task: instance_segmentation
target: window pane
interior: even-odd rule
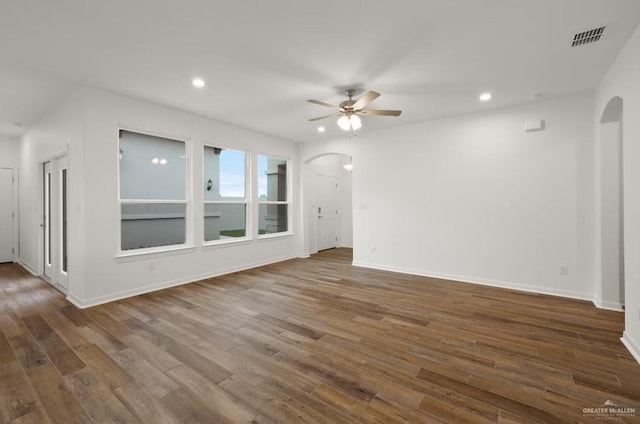
[[[46,212],[45,221],[47,245],[46,252],[46,263],[50,266],[52,262],[52,248],[52,226],[50,225],[51,217],[51,192],[52,188],[51,179],[51,172],[47,172],[45,176],[45,204]]]
[[[259,204],[259,234],[269,234],[289,231],[288,230],[288,205],[284,204]]]
[[[205,146],[204,151],[204,199],[207,201],[230,200],[245,200],[245,153],[240,151]]]
[[[287,201],[287,161],[260,155],[258,158],[258,188],[260,201]]]
[[[185,200],[186,156],[185,142],[120,130],[120,199],[158,199]]]
[[[246,204],[205,204],[204,221],[205,241],[209,241],[242,237],[246,236]]]
[[[185,243],[186,227],[186,204],[121,204],[121,249],[126,250],[161,246],[181,244]]]
[[[68,272],[67,265],[68,261],[67,248],[67,169],[62,169],[62,180],[61,184],[62,194],[62,272]]]

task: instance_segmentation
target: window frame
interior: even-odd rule
[[[119,125],[116,134],[116,155],[117,167],[116,171],[117,197],[117,220],[119,229],[116,239],[116,259],[176,252],[195,248],[193,233],[194,226],[193,213],[193,175],[191,162],[193,143],[191,138],[123,125]],[[152,137],[161,138],[184,143],[185,163],[184,169],[185,175],[185,199],[121,199],[121,192],[121,134],[124,131]],[[122,250],[122,204],[185,204],[185,243]]]
[[[285,237],[293,235],[292,225],[293,221],[292,216],[292,168],[291,170],[292,163],[291,159],[280,155],[261,152],[257,152],[255,160],[256,165],[255,168],[255,200],[256,204],[255,208],[256,218],[255,220],[256,224],[255,235],[258,240],[262,240],[281,237]],[[259,166],[259,161],[261,155],[271,159],[282,160],[286,163],[286,201],[278,201],[260,200],[260,194],[259,181],[260,177]],[[287,205],[287,230],[282,232],[259,234],[260,228],[260,205]]]
[[[218,200],[205,200],[203,193],[202,202],[202,230],[200,238],[204,247],[246,242],[253,239],[252,222],[251,218],[252,214],[251,193],[251,155],[250,151],[219,145],[215,145],[205,142],[202,146],[202,178],[203,182],[206,174],[205,161],[205,149],[208,148],[228,150],[244,153],[244,183],[245,189],[244,196],[244,200],[240,201]],[[206,218],[206,213],[205,209],[207,204],[236,205],[245,205],[245,237],[231,237],[227,239],[209,240],[208,242],[205,238],[205,227],[204,223]]]

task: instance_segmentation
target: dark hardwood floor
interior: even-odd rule
[[[603,418],[615,418],[622,422],[640,421],[640,366],[618,341],[623,328],[623,314],[596,309],[591,303],[434,279],[350,267],[351,250],[340,249],[321,252],[309,259],[298,259],[224,276],[83,310],[71,306],[60,293],[14,264],[0,264],[0,416],[2,423],[250,423],[380,423],[413,422],[514,423],[601,422]],[[621,408],[636,408],[636,415],[590,417],[583,408],[598,408],[609,399]]]

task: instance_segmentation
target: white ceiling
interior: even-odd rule
[[[527,102],[530,94],[539,93],[545,98],[593,90],[640,20],[639,0],[366,0],[268,0],[0,0],[0,134],[17,136],[36,121],[71,89],[81,84],[98,87],[185,110],[264,133],[301,143],[341,135],[333,119],[324,121],[328,131],[320,135],[309,118],[329,114],[332,110],[304,102],[308,98],[334,103],[342,101],[344,88],[357,87],[359,94],[372,89],[383,95],[369,106],[375,109],[403,109],[401,117],[365,117],[363,131]],[[607,24],[604,38],[596,44],[570,48],[573,33]],[[192,77],[201,76],[208,84],[200,91],[191,86]],[[479,103],[478,94],[490,90],[495,98],[488,104]]]

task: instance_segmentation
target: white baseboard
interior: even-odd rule
[[[640,363],[640,345],[631,339],[631,337],[627,331],[623,331],[623,337],[620,339],[627,349],[638,363]]]
[[[16,262],[33,275],[35,276],[39,276],[39,274],[35,271],[35,267],[23,260],[19,258],[18,259]]]
[[[595,298],[593,301],[594,305],[600,309],[609,310],[619,312],[624,312],[624,305],[621,303],[615,302],[603,301],[600,299]]]
[[[423,271],[390,266],[384,266],[363,262],[355,261],[351,264],[354,266],[373,269],[427,277],[481,285],[514,290],[563,297],[580,300],[593,301],[593,297],[586,293],[563,290],[537,286],[523,285],[502,281],[486,279],[481,279],[465,276]]]
[[[70,292],[66,299],[77,307],[81,309],[92,307],[118,300],[185,284],[249,269],[297,258],[299,256],[293,255],[237,266],[211,272],[163,282],[120,292],[86,299],[79,298]]]

